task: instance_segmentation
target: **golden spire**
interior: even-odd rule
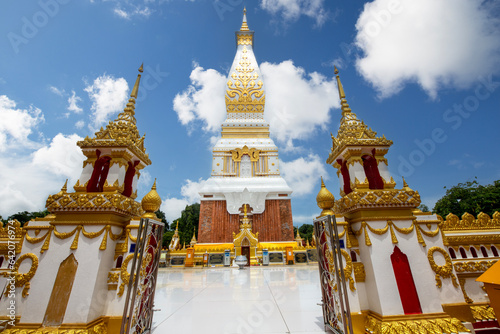
[[[197,242],[195,235],[196,235],[196,233],[194,230],[193,235],[193,236],[191,240],[190,245],[191,246],[195,245]]]
[[[119,113],[115,120],[109,122],[105,129],[101,128],[99,131],[95,132],[95,138],[90,138],[87,136],[83,141],[79,141],[77,144],[80,148],[97,147],[104,145],[105,146],[119,146],[121,147],[126,146],[130,150],[142,161],[147,165],[151,164],[151,162],[144,146],[145,134],[141,137],[137,128],[135,116],[135,98],[137,97],[141,74],[139,73],[127,104],[122,113]],[[139,72],[143,73],[143,65],[140,66]]]
[[[402,177],[403,183],[403,190],[408,191],[412,189],[408,186],[408,185],[404,178],[405,177]]]
[[[345,113],[343,112],[351,112],[351,110],[346,100],[346,98],[344,90],[338,74],[339,72],[335,65],[334,68],[334,72],[336,76],[337,83],[341,105],[341,109],[343,114]]]
[[[158,219],[155,213],[160,207],[162,202],[161,198],[157,192],[156,189],[156,177],[155,180],[150,192],[144,196],[141,202],[142,207],[145,212],[142,217],[147,218]]]
[[[316,198],[318,207],[322,209],[322,211],[319,217],[325,216],[328,215],[334,215],[334,213],[332,209],[334,205],[335,199],[333,195],[326,187],[322,178],[321,176],[321,188]]]
[[[247,23],[246,12],[246,7],[244,7],[243,15],[243,19],[242,24],[240,30],[241,31],[249,31],[249,28]]]
[[[247,204],[244,204],[244,218],[247,218]]]
[[[344,90],[338,74],[339,72],[335,65],[334,67],[334,72],[336,76],[337,83],[341,105],[342,115],[338,132],[336,138],[332,135],[332,149],[327,162],[328,164],[332,164],[346,146],[352,146],[389,147],[393,142],[385,138],[385,136],[377,137],[377,133],[370,128],[362,121],[357,117],[355,113],[351,111],[349,104],[347,102]]]
[[[138,70],[140,72],[137,77],[136,81],[131,93],[130,97],[136,99],[138,94],[139,85],[141,77],[141,73],[143,73],[143,62]],[[135,104],[135,101],[134,102]]]

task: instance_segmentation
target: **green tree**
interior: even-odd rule
[[[167,220],[164,212],[160,210],[157,210],[155,213],[159,220],[164,223],[165,227],[165,231],[169,230],[169,224]]]
[[[162,247],[168,249],[169,246],[173,236],[174,232],[175,231],[167,231],[165,232],[164,232],[162,240]]]
[[[50,213],[48,210],[41,210],[43,211],[34,212],[22,211],[24,212],[19,212],[8,217],[7,221],[16,219],[23,225],[27,222],[33,219],[38,218],[42,218],[46,216]]]
[[[423,212],[429,212],[431,211],[427,205],[425,204],[420,204],[418,207],[418,209],[422,211]]]
[[[181,214],[181,217],[175,221],[175,224],[178,220],[179,224],[179,231],[180,243],[182,246],[185,242],[187,246],[190,242],[194,232],[198,232],[199,217],[200,211],[200,203],[196,203],[191,205],[187,205]]]
[[[434,213],[438,214],[444,218],[450,213],[452,213],[460,217],[466,212],[476,216],[481,212],[483,212],[491,216],[495,211],[500,211],[500,180],[496,180],[491,184],[483,186],[478,184],[476,180],[458,184],[448,189],[443,197],[437,201],[433,209]]]
[[[312,235],[314,230],[314,226],[311,224],[303,224],[303,225],[299,227],[299,233],[302,239],[311,241],[312,239]]]

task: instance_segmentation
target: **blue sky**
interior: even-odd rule
[[[315,199],[322,176],[335,197],[339,198],[339,183],[334,168],[325,164],[331,147],[330,132],[336,134],[341,116],[332,64],[337,64],[351,109],[374,130],[395,142],[388,153],[389,170],[400,188],[404,175],[410,187],[419,191],[423,202],[431,207],[445,192],[444,187],[475,179],[484,184],[500,179],[500,157],[497,153],[500,95],[500,2],[463,0],[377,0],[373,1],[279,0],[242,1],[238,0],[102,1],[41,0],[27,3],[15,1],[4,2],[0,17],[0,212],[3,218],[18,211],[42,210],[48,195],[58,192],[67,177],[72,187],[80,174],[83,157],[74,143],[112,120],[123,109],[142,61],[145,67],[136,109],[139,131],[146,134],[146,147],[153,164],[143,171],[139,187],[139,199],[149,190],[155,177],[168,219],[175,219],[185,205],[198,201],[197,190],[210,175],[212,145],[220,134],[220,124],[224,118],[224,83],[235,53],[234,31],[239,29],[245,5],[250,29],[255,31],[254,51],[264,77],[266,88],[265,119],[271,124],[271,135],[280,149],[280,169],[294,192],[292,202],[294,225],[309,223],[319,212]]]

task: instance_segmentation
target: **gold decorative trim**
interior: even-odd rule
[[[390,189],[388,190],[381,190],[359,191],[355,190],[339,199],[335,203],[334,212],[341,214],[345,214],[362,208],[370,208],[383,207],[384,209],[397,208],[413,208],[418,206],[421,201],[418,191],[410,190],[403,190]]]
[[[364,221],[361,222],[361,226],[359,230],[355,230],[351,228],[354,235],[359,237],[363,232],[365,236],[365,246],[371,246],[372,244],[367,229],[373,233],[378,235],[382,235],[390,231],[391,236],[391,240],[393,244],[397,244],[398,240],[395,232],[393,231],[395,230],[399,233],[404,234],[408,234],[416,230],[416,233],[418,242],[424,246],[426,245],[424,240],[421,234],[430,237],[434,237],[438,235],[439,231],[439,227],[434,231],[429,231],[423,230],[420,226],[415,224],[415,221],[413,221],[410,227],[403,228],[399,227],[392,222],[392,220],[387,220],[387,225],[383,228],[374,228]]]
[[[49,196],[46,203],[46,207],[51,213],[74,211],[82,212],[83,211],[98,212],[107,211],[120,213],[132,216],[141,216],[142,214],[141,204],[130,198],[117,193],[59,193],[54,195]]]
[[[361,262],[353,262],[354,274],[355,279],[357,283],[364,282],[365,282],[366,275],[364,267],[364,264]]]
[[[496,234],[471,235],[467,235],[451,236],[445,233],[443,239],[444,245],[448,246],[453,245],[473,245],[496,244],[500,243],[500,234]]]
[[[492,307],[489,305],[481,305],[479,306],[471,306],[470,308],[473,316],[475,320],[479,321],[490,320],[496,320],[497,318]]]
[[[428,260],[430,265],[432,269],[436,274],[436,285],[440,288],[442,287],[442,283],[441,278],[451,278],[452,282],[455,287],[458,287],[457,279],[453,272],[453,267],[452,262],[450,257],[446,251],[439,247],[435,246],[436,247],[431,247],[428,251]],[[434,252],[438,252],[442,254],[445,259],[446,263],[440,266],[435,263],[434,256]]]
[[[44,253],[45,251],[49,249],[50,239],[53,231],[54,236],[59,239],[66,239],[74,236],[74,238],[69,249],[74,250],[78,249],[78,244],[79,240],[80,232],[87,238],[91,239],[96,238],[100,236],[104,233],[99,249],[104,251],[107,247],[107,239],[108,235],[114,241],[118,240],[125,236],[123,228],[120,234],[114,234],[111,229],[111,225],[107,224],[100,231],[94,232],[90,232],[86,231],[84,225],[77,225],[72,231],[68,232],[61,232],[57,231],[56,226],[42,227],[48,229],[44,235],[40,237],[32,237],[27,233],[25,234],[27,243],[35,244],[44,241],[44,243],[40,249],[40,253]],[[38,228],[34,226],[29,229],[35,229],[36,232]]]
[[[458,262],[454,262],[454,268],[457,273],[472,272],[484,272],[499,260],[491,260],[489,261],[476,261]]]
[[[120,284],[117,295],[120,297],[122,296],[124,292],[125,286],[129,283],[130,275],[127,270],[128,264],[132,259],[134,255],[135,254],[129,254],[124,260],[121,267],[120,271],[120,275],[122,283]]]
[[[366,319],[365,327],[366,333],[380,334],[393,333],[418,334],[443,334],[465,332],[471,332],[465,327],[464,327],[460,320],[450,317],[443,317],[426,319],[412,320],[405,320],[385,321],[376,319],[373,315],[369,314]],[[424,313],[422,316],[426,316]]]
[[[15,263],[13,267],[12,272],[5,272],[1,273],[4,277],[8,277],[14,274],[15,284],[16,287],[24,287],[22,293],[22,297],[25,298],[29,295],[30,283],[29,283],[35,274],[38,267],[38,258],[35,254],[31,253],[27,253],[20,256]],[[18,272],[20,266],[22,262],[27,259],[31,259],[32,263],[30,268],[28,272],[23,274]],[[5,296],[8,296],[10,290],[6,288]]]
[[[474,301],[468,296],[466,291],[465,288],[466,279],[464,278],[460,278],[458,279],[460,286],[461,290],[463,294],[465,302],[468,304],[472,304]]]
[[[225,98],[227,112],[264,112],[265,96],[263,88],[263,82],[259,80],[259,76],[252,65],[247,55],[248,51],[244,45],[239,63],[235,70],[230,76],[234,81],[229,80],[227,83],[228,89]]]
[[[495,211],[491,219],[488,214],[482,212],[478,214],[477,219],[474,218],[474,216],[466,212],[462,216],[461,220],[455,215],[451,213],[446,216],[446,220],[441,223],[441,227],[443,231],[470,230],[498,229],[500,228],[500,212]]]

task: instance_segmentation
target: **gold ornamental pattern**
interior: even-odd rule
[[[442,283],[441,278],[451,278],[453,286],[458,287],[459,285],[456,277],[453,271],[453,267],[451,258],[445,250],[439,247],[435,246],[436,247],[431,247],[428,251],[428,260],[430,265],[432,269],[436,275],[435,280],[436,278],[436,286],[440,288],[442,287]],[[445,260],[445,265],[437,265],[434,259],[434,252],[438,252],[442,254]]]
[[[498,229],[500,229],[500,212],[495,211],[491,218],[488,214],[482,212],[478,214],[477,219],[471,214],[466,212],[462,215],[461,219],[457,216],[451,213],[447,215],[445,220],[441,223],[441,227],[443,231],[471,230]]]
[[[464,327],[460,320],[451,317],[426,320],[388,321],[382,321],[378,320],[374,317],[369,315],[366,320],[365,327],[366,333],[377,334],[398,334],[402,333],[409,334],[444,334],[464,332],[471,332],[466,328]]]
[[[129,215],[134,217],[143,215],[141,204],[130,198],[117,193],[58,193],[48,197],[46,204],[46,208],[51,212],[71,211],[75,210],[82,211],[107,211],[116,212]]]
[[[35,254],[31,253],[27,253],[20,256],[15,263],[12,270],[15,275],[15,287],[23,287],[22,296],[25,299],[29,294],[30,285],[30,281],[35,274],[38,267],[38,258]],[[30,259],[32,263],[30,268],[28,272],[24,273],[19,273],[19,268],[22,262],[27,259]],[[9,272],[5,272],[1,274],[5,277],[10,277],[8,276],[12,274]],[[9,295],[9,289],[6,289],[5,296]]]
[[[418,191],[407,189],[409,190],[402,189],[400,190],[394,189],[388,190],[358,191],[354,191],[344,196],[335,202],[334,211],[339,214],[345,214],[355,209],[364,208],[385,207],[389,206],[391,207],[414,208],[421,204],[421,200]]]
[[[239,66],[236,66],[235,71],[230,75],[231,79],[227,83],[228,89],[225,98],[227,112],[264,112],[265,96],[263,86],[263,82],[259,80],[259,76],[248,57],[248,51],[245,45],[242,51],[241,59],[239,62]]]
[[[489,269],[492,265],[496,263],[498,260],[491,260],[489,261],[473,261],[459,262],[455,262],[454,265],[455,270],[457,273],[476,272],[484,272]]]

